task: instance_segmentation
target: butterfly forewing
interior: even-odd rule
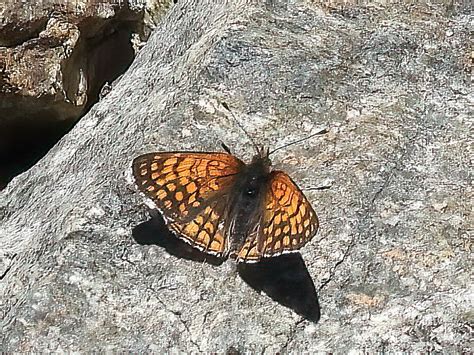
[[[316,233],[318,226],[318,220],[314,211],[309,202],[301,191],[288,175],[280,171],[274,171],[270,173],[270,177],[264,198],[264,209],[262,217],[253,235],[248,238],[241,249],[238,256],[238,261],[254,262],[259,260],[260,258],[273,256],[288,252],[296,251],[310,240]]]
[[[236,176],[244,163],[232,155],[219,153],[169,152],[171,153],[152,153],[143,155],[136,158],[133,163],[133,173],[137,186],[146,196],[150,198],[163,215],[168,225],[186,241],[202,250],[215,254],[222,254],[225,248],[225,234],[219,226],[225,214],[227,199],[235,182]]]

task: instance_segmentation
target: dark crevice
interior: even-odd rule
[[[0,47],[13,47],[18,46],[33,39],[38,38],[40,32],[44,30],[46,26],[48,19],[47,17],[43,17],[35,20],[22,23],[14,23],[10,22],[3,26],[0,31]]]
[[[116,78],[123,74],[132,62],[135,55],[131,39],[133,33],[143,33],[142,14],[134,13],[126,8],[118,14],[116,19],[108,20],[97,18],[89,18],[79,25],[81,36],[72,53],[62,64],[63,83],[67,98],[73,104],[62,101],[56,101],[51,97],[30,98],[3,92],[0,96],[0,190],[4,188],[13,177],[27,170],[37,163],[74,125],[99,99],[100,92],[104,84],[113,82]],[[81,104],[74,101],[77,96],[77,92],[83,73],[88,86],[86,94],[87,101]],[[2,68],[0,68],[0,84],[2,81]]]
[[[344,253],[344,254],[341,259],[337,261],[330,271],[330,273],[329,277],[322,282],[318,289],[318,293],[320,293],[333,279],[337,269],[347,258],[349,256],[352,249],[354,245],[354,238],[352,238]]]
[[[0,275],[0,281],[3,280],[12,268],[13,266],[13,262],[17,255],[18,254],[14,254],[11,259],[10,262],[10,264],[3,273],[4,274]]]
[[[143,24],[141,19],[143,14],[133,13],[124,8],[117,16],[117,18],[105,21],[101,18],[87,18],[78,26],[82,34],[71,55],[63,64],[63,73],[69,77],[68,85],[65,89],[68,97],[74,97],[80,79],[78,67],[86,74],[86,80],[88,84],[87,97],[87,102],[82,113],[85,114],[99,99],[99,93],[104,84],[113,82],[118,77],[123,74],[133,61],[135,54],[131,39],[134,32],[143,35]]]
[[[37,116],[32,120],[24,120],[18,119],[5,122],[0,122],[0,190],[5,187],[10,180],[15,176],[27,170],[37,163],[63,135],[73,124],[68,121],[57,120],[57,115],[53,112],[45,112]]]

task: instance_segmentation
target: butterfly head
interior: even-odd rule
[[[258,153],[254,156],[252,160],[252,164],[256,165],[260,165],[266,169],[263,170],[269,170],[269,169],[271,165],[271,161],[269,157],[269,147],[257,146],[256,148],[257,152]]]

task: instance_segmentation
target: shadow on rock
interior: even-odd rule
[[[160,215],[154,215],[151,220],[140,224],[135,227],[132,232],[132,236],[138,244],[145,245],[157,245],[164,248],[168,253],[177,257],[193,261],[206,262],[213,265],[221,265],[226,259],[219,258],[203,253],[197,249],[190,246],[190,245],[178,238],[169,231],[163,219]]]
[[[246,283],[258,292],[263,291],[275,301],[291,309],[310,321],[318,322],[320,315],[320,309],[316,290],[300,253],[294,253],[271,258],[266,258],[257,263],[249,264],[240,263],[237,267],[238,273]],[[133,229],[132,235],[136,242],[142,245],[157,245],[164,248],[167,252],[179,258],[201,262],[206,262],[213,265],[221,265],[225,260],[204,253],[186,243],[172,234],[166,226],[162,217],[158,214],[153,216],[151,220],[140,224]]]
[[[315,287],[300,253],[288,254],[277,257],[267,258],[255,264],[238,264],[238,271],[243,280],[253,288],[258,291],[263,291],[275,301],[291,309],[308,320],[317,323],[320,317],[320,307]]]

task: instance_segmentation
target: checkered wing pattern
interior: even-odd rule
[[[241,160],[229,154],[221,153],[168,152],[166,153],[151,153],[137,157],[132,163],[133,173],[139,190],[151,199],[163,216],[168,226],[173,230],[185,241],[203,251],[220,256],[226,251],[226,236],[223,227],[228,198],[232,191],[236,177],[244,164]]]
[[[238,255],[238,260],[250,262],[257,261],[262,257],[267,257],[279,255],[285,253],[296,251],[312,239],[318,228],[318,220],[316,214],[307,199],[298,187],[286,173],[279,171],[274,171],[270,173],[270,180],[265,197],[263,214],[258,225],[255,230],[253,236],[248,237]]]

